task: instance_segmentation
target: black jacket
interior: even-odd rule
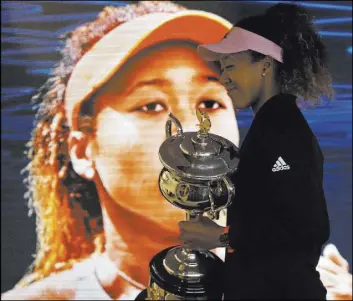
[[[230,227],[229,234],[230,244],[236,252],[227,254],[226,260],[233,256],[250,256],[263,255],[267,253],[278,254],[285,252],[315,253],[319,257],[323,244],[329,239],[329,221],[323,187],[323,156],[317,140],[297,105],[295,96],[288,94],[278,94],[267,101],[260,109],[256,115],[240,149],[240,158],[238,169],[233,178],[236,193],[233,203],[228,210],[227,222]]]

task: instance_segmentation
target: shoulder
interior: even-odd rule
[[[262,125],[263,128],[259,130],[260,133],[259,137],[263,145],[265,145],[267,150],[271,150],[274,148],[286,150],[294,154],[296,153],[303,155],[312,149],[317,142],[316,138],[304,116],[298,108],[296,109],[291,109],[290,113],[282,115],[278,117],[270,119]]]
[[[75,300],[79,281],[81,281],[84,276],[84,269],[82,269],[82,263],[80,263],[73,268],[69,270],[55,274],[37,282],[31,284],[25,287],[15,288],[1,295],[1,300]],[[86,272],[90,272],[86,270]]]
[[[266,170],[271,171],[271,176],[273,171],[284,166],[290,166],[291,172],[293,174],[297,174],[308,171],[308,167],[314,164],[321,164],[322,158],[321,150],[317,140],[314,134],[311,130],[304,117],[303,118],[296,116],[297,117],[286,118],[279,118],[269,122],[261,131],[261,135],[258,136],[259,140],[258,145],[259,145],[258,152],[261,152],[259,158],[263,166]]]
[[[19,288],[15,288],[1,295],[1,300],[73,300],[75,297],[75,279],[71,278],[66,272],[64,278],[63,275],[59,274],[44,279],[24,287]]]

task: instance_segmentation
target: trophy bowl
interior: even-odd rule
[[[232,197],[234,194],[232,185],[228,177],[224,177],[220,179],[210,180],[198,180],[185,177],[181,177],[167,169],[163,168],[159,178],[159,187],[162,194],[170,203],[177,207],[193,213],[192,215],[201,214],[207,212],[211,213],[212,209],[219,208],[219,210],[213,210],[216,212],[230,205]]]
[[[196,114],[200,123],[198,132],[190,132],[184,133],[179,120],[170,112],[166,126],[166,134],[167,138],[159,148],[159,157],[163,167],[159,177],[159,188],[165,199],[173,205],[186,211],[186,220],[206,213],[212,219],[217,218],[220,211],[230,206],[236,190],[229,177],[237,170],[239,160],[238,149],[235,145],[225,138],[210,133],[211,121],[206,113],[197,110]],[[136,300],[222,300],[223,271],[223,261],[215,254],[207,250],[197,250],[187,249],[182,246],[175,246],[166,249],[155,255],[149,264],[150,281],[147,289],[140,293]],[[176,126],[177,134],[172,136],[172,123]]]

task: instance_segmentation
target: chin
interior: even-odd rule
[[[252,105],[248,104],[250,103],[244,102],[240,99],[238,98],[240,97],[234,97],[236,98],[232,98],[233,105],[235,109],[240,110],[247,109]]]
[[[231,98],[233,105],[235,109],[240,109],[242,108],[242,104],[239,96],[239,93],[237,93],[237,90],[232,90],[228,92],[228,96]]]
[[[248,109],[249,107],[250,106],[235,103],[234,108],[238,110]]]
[[[243,103],[238,100],[240,99],[232,99],[234,107],[234,109],[240,110],[245,109],[249,106],[246,106],[246,104],[243,104]]]

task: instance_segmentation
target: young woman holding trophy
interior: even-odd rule
[[[164,126],[170,110],[179,118],[185,129],[196,130],[195,109],[206,110],[212,121],[212,132],[220,135],[239,145],[239,135],[234,109],[226,90],[217,80],[220,71],[201,59],[196,52],[196,45],[216,42],[231,28],[231,24],[218,16],[201,12],[188,13],[184,7],[165,1],[147,1],[132,5],[105,8],[94,21],[79,27],[68,34],[61,62],[34,99],[40,106],[30,147],[29,184],[33,205],[37,214],[38,250],[32,269],[14,289],[2,295],[2,299],[48,299],[73,300],[110,299],[123,300],[134,299],[148,284],[148,268],[150,259],[162,249],[174,245],[178,235],[178,221],[184,220],[185,212],[165,202],[158,188],[158,178],[162,165],[158,159],[158,148],[165,139]]]
[[[218,44],[199,45],[198,50],[201,57],[208,61],[219,61],[222,72],[221,81],[237,109],[252,108],[254,119],[240,150],[240,161],[234,180],[236,194],[227,216],[228,228],[214,224],[206,217],[180,223],[181,235],[186,247],[207,249],[223,246],[233,249],[226,255],[226,283],[225,300],[260,299],[325,299],[327,292],[316,269],[322,247],[329,238],[330,228],[323,187],[323,156],[315,136],[298,108],[297,97],[316,102],[323,95],[332,96],[331,78],[328,70],[326,48],[304,9],[292,4],[278,4],[268,9],[265,14],[246,18],[238,22]]]

